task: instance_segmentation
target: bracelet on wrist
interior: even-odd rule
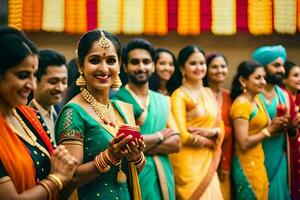
[[[54,185],[55,183],[57,187],[58,185],[59,190],[62,190],[63,188],[63,184],[61,180],[57,175],[53,174],[49,174],[48,177],[53,183],[54,181]]]
[[[101,173],[105,173],[109,171],[110,169],[110,165],[106,162],[104,158],[105,154],[106,153],[102,152],[100,154],[95,157],[94,162],[95,166]]]
[[[270,137],[271,137],[271,135],[270,131],[266,128],[265,127],[262,131],[265,136]]]

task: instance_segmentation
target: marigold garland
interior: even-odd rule
[[[144,23],[144,32],[145,34],[154,35],[154,34],[163,35],[167,34],[167,7],[167,0],[145,0],[145,4]]]
[[[123,6],[123,32],[126,34],[141,34],[143,33],[144,25],[144,0],[127,0],[122,3],[124,3]]]
[[[177,30],[178,34],[182,35],[186,35],[190,34],[192,35],[196,35],[200,33],[200,0],[191,1],[179,0],[178,1],[178,25]]]
[[[100,27],[100,28],[116,34],[120,33],[122,29],[121,30],[122,26],[121,20],[122,18],[122,1],[120,0],[99,0],[98,3],[98,11],[99,9],[98,16],[98,27]]]
[[[201,0],[201,4],[200,8],[201,12],[200,11],[201,15],[200,18],[201,22],[200,27],[201,25],[201,31],[211,31],[212,17],[212,11],[211,7],[212,3],[211,1],[213,0]]]
[[[249,31],[250,33],[255,35],[266,34],[271,34],[273,30],[272,11],[272,0],[249,0],[248,3],[248,23]]]
[[[19,30],[22,30],[23,11],[23,1],[21,0],[8,0],[8,26],[13,27]]]
[[[73,34],[75,33],[79,33],[80,34],[86,31],[87,29],[87,4],[86,0],[65,0],[65,32]]]
[[[212,0],[212,33],[216,34],[217,35],[231,35],[236,33],[236,5],[235,0],[226,0],[228,1],[220,0]]]
[[[239,0],[236,2],[237,6],[237,14],[236,12],[237,20],[237,31],[240,32],[248,32],[248,0]]]
[[[291,34],[295,34],[297,27],[296,29],[297,13],[297,0],[274,0],[274,29],[279,33],[285,34],[286,33]]]
[[[43,9],[43,13],[42,28],[44,31],[55,32],[60,32],[64,31],[64,27],[65,11],[65,4],[64,0],[44,0]]]
[[[23,0],[23,30],[28,31],[39,31],[41,30],[42,18],[42,14],[43,0]]]

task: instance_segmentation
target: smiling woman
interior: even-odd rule
[[[38,66],[38,50],[30,40],[20,31],[10,28],[1,28],[0,33],[0,132],[0,198],[5,200],[26,199],[38,200],[55,199],[60,196],[60,192],[72,177],[77,167],[77,161],[62,145],[54,150],[47,133],[47,128],[43,126],[39,116],[36,111],[26,106],[28,96],[36,87],[36,80],[35,76]]]
[[[131,142],[132,136],[123,134],[117,135],[119,128],[122,124],[135,124],[132,107],[131,105],[115,100],[109,100],[109,92],[110,88],[118,86],[119,82],[118,74],[120,70],[120,43],[117,37],[105,31],[96,29],[83,34],[78,43],[77,50],[78,55],[77,60],[78,71],[80,75],[77,79],[73,94],[70,101],[64,106],[57,121],[55,129],[57,142],[65,145],[68,150],[80,161],[80,165],[73,180],[68,186],[69,192],[78,187],[78,195],[79,199],[141,199],[137,173],[142,169],[145,162],[144,156],[142,152],[145,146],[142,137]],[[127,181],[126,177],[131,177]]]

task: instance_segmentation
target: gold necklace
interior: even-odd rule
[[[81,94],[86,101],[90,104],[95,112],[99,117],[102,122],[107,125],[109,125],[115,128],[116,126],[115,122],[117,122],[115,113],[112,105],[110,102],[107,106],[102,104],[98,102],[88,90],[84,88],[81,89]]]
[[[16,134],[26,142],[32,146],[34,146],[36,147],[42,152],[49,158],[50,158],[50,155],[48,151],[41,145],[37,142],[37,138],[33,132],[31,131],[23,120],[19,115],[15,109],[13,109],[13,114],[16,118],[23,128],[25,130],[26,134],[22,133],[16,129],[13,125],[9,124],[10,127],[13,131]]]

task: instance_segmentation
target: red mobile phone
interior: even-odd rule
[[[278,104],[276,110],[276,116],[279,116],[280,117],[285,115],[287,111],[287,109],[285,105],[283,104]]]
[[[134,137],[129,141],[133,141],[136,139],[134,138],[139,139],[141,136],[140,131],[140,127],[138,126],[126,124],[124,124],[120,126],[118,131],[116,135],[117,136],[123,133],[125,138],[126,136],[131,135]]]

